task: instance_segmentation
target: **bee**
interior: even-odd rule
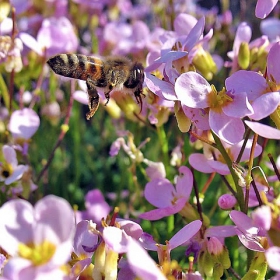
[[[60,54],[50,58],[47,62],[48,64],[55,73],[62,76],[78,79],[86,81],[88,93],[88,103],[89,111],[86,115],[87,121],[94,115],[98,108],[100,101],[99,95],[97,91],[98,87],[104,89],[104,94],[107,101],[105,105],[109,102],[111,92],[115,90],[121,90],[128,93],[133,93],[138,104],[140,104],[140,108],[142,111],[142,90],[144,79],[144,68],[142,64],[137,62],[131,62],[128,58],[119,56],[111,56],[103,58],[92,56],[87,56],[79,54]]]

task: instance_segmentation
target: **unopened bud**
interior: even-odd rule
[[[209,253],[214,255],[218,255],[222,253],[223,249],[223,245],[219,240],[218,238],[214,237],[210,237],[207,243],[207,248]]]
[[[239,49],[238,58],[238,63],[241,69],[247,69],[249,67],[250,61],[250,51],[249,46],[247,42],[242,42]]]
[[[217,67],[210,53],[205,51],[201,46],[200,48],[193,59],[193,61],[192,61],[196,68],[207,80],[211,80],[213,76],[217,71]]]
[[[180,131],[184,133],[189,131],[191,125],[191,121],[190,120],[185,114],[180,103],[181,102],[176,101],[175,104],[174,109],[177,122],[178,126]]]
[[[233,195],[229,194],[224,194],[220,196],[218,200],[218,204],[221,209],[225,210],[229,210],[231,209],[236,205],[237,201],[235,197]]]
[[[222,265],[223,264],[217,263],[214,266],[213,275],[213,279],[216,280],[220,280],[224,272],[224,269]]]

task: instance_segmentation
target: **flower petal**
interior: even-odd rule
[[[36,243],[40,243],[47,240],[56,244],[66,241],[71,240],[73,236],[74,232],[74,213],[69,203],[64,199],[57,197],[53,195],[49,195],[38,201],[34,207],[35,217],[37,222],[35,226],[35,234],[34,238]]]
[[[267,75],[269,79],[272,79],[273,76],[273,78],[278,85],[280,82],[280,67],[279,63],[276,62],[279,61],[280,57],[280,42],[276,42],[271,48],[268,55],[267,60]]]
[[[191,171],[188,167],[184,166],[181,166],[179,169],[180,174],[177,178],[176,187],[176,196],[179,197],[181,196],[187,198],[188,200],[191,193],[193,185],[193,175]]]
[[[254,120],[259,120],[264,118],[268,116],[276,110],[280,102],[280,93],[278,92],[271,92],[263,95],[256,99],[252,104],[254,110],[254,114],[251,114],[249,117]]]
[[[171,250],[181,245],[189,240],[198,232],[201,227],[202,223],[200,220],[195,220],[197,221],[194,221],[185,226],[172,237],[169,241],[169,246],[170,250]]]
[[[279,0],[269,0],[271,1],[263,0],[258,0],[257,3],[256,7],[255,12],[256,17],[263,19],[268,16],[268,15],[273,9],[276,5],[278,1]]]
[[[243,213],[239,211],[233,210],[229,213],[231,219],[236,225],[244,234],[257,235],[259,231],[259,229],[253,224],[253,220]]]
[[[187,201],[187,199],[183,197],[183,198],[178,199],[174,205],[168,207],[156,209],[140,214],[139,217],[140,218],[148,220],[158,220],[164,217],[167,217],[174,214],[179,212],[183,208]]]
[[[239,118],[235,118],[229,117],[223,113],[220,114],[215,112],[212,110],[210,110],[209,117],[209,122],[210,126],[214,133],[224,141],[230,144],[234,144],[239,142],[242,140],[245,130],[243,123]]]
[[[154,93],[160,97],[167,100],[176,100],[178,99],[175,93],[173,85],[167,82],[163,81],[148,73],[146,73],[146,75],[145,82],[148,88]]]
[[[128,263],[129,263],[131,268],[137,276],[141,278],[141,279],[150,280],[166,280],[166,278],[159,269],[156,264],[144,249],[135,241],[131,239],[129,242],[127,254]]]
[[[174,186],[170,183],[170,181],[164,178],[157,178],[147,183],[144,191],[144,195],[148,202],[156,207],[162,208],[165,207],[170,206],[172,205],[173,195],[174,191],[175,192]],[[159,197],[159,193],[161,194]]]
[[[93,244],[97,244],[98,240],[98,235],[93,233],[93,232],[88,229],[89,221],[83,220],[77,224],[74,239],[74,243],[73,245],[75,252],[78,256],[82,254],[83,254],[91,258],[93,252],[87,253],[84,249],[85,245],[87,247],[93,247]]]
[[[18,163],[15,150],[11,147],[7,145],[4,145],[2,149],[3,154],[5,159],[7,163],[11,164],[13,167],[17,166]]]
[[[265,138],[272,139],[280,140],[280,130],[277,129],[263,124],[257,122],[245,121],[245,124],[249,127],[256,133],[261,136]]]
[[[37,130],[40,124],[40,120],[39,117],[36,112],[29,108],[25,108],[21,110],[17,110],[12,113],[8,127],[9,131],[11,132],[14,138],[17,138],[30,139],[34,134]]]
[[[280,259],[280,247],[274,246],[271,247],[266,250],[265,256],[266,254],[266,259],[270,268],[278,272],[280,272],[280,265],[279,267]]]
[[[255,72],[251,71],[250,71],[241,70],[234,73],[228,78],[225,80],[226,89],[234,94],[237,94],[242,92],[246,92],[248,97],[249,101],[252,101],[259,97],[265,90],[267,86],[266,81],[261,75]]]
[[[182,104],[192,108],[204,108],[208,107],[207,100],[207,96],[211,89],[210,85],[204,77],[199,74],[195,72],[190,71],[179,76],[175,83],[175,91],[178,98],[182,103]]]
[[[129,237],[128,236],[125,232],[126,231],[122,230],[119,228],[111,226],[110,226],[103,228],[103,238],[107,246],[112,250],[118,253],[125,253],[127,250]]]
[[[233,98],[234,98],[234,102],[230,102],[227,106],[223,107],[223,112],[228,116],[238,118],[242,118],[249,115],[251,118],[251,116],[254,112],[253,108],[249,101],[245,92],[240,92],[242,93],[235,94]]]
[[[189,155],[189,162],[192,167],[197,170],[203,173],[211,173],[215,172],[212,168],[208,163],[210,161],[202,154],[196,153]]]
[[[23,243],[25,244],[33,241],[33,235],[32,224],[34,220],[33,211],[33,206],[28,202],[20,199],[17,199],[6,202],[1,208],[0,211],[0,237],[0,246],[11,255],[13,256],[17,253],[18,249],[18,244]]]

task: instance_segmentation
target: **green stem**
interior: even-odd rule
[[[163,126],[159,126],[161,127],[157,127],[157,132],[159,140],[159,144],[160,143],[163,156],[163,162],[166,169],[166,173],[169,174],[169,172],[168,172],[170,168],[168,152],[169,148],[168,147],[168,140],[164,129]]]
[[[4,103],[6,108],[10,108],[10,103],[11,99],[10,101],[8,90],[5,82],[1,74],[0,77],[0,94],[3,98]]]
[[[172,237],[174,234],[173,235],[174,225],[174,215],[171,215],[167,217],[167,226],[168,238]]]
[[[241,187],[239,186],[238,181],[238,177],[232,167],[232,161],[229,156],[224,147],[222,144],[221,140],[212,132],[212,134],[218,149],[222,155],[229,169],[233,179],[235,185],[236,193],[233,194],[237,200],[239,204],[241,211],[245,213],[246,211],[245,203],[244,198],[243,192]]]

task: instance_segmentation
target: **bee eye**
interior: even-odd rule
[[[134,70],[134,78],[136,79],[140,77],[142,72],[141,69],[138,68]]]

